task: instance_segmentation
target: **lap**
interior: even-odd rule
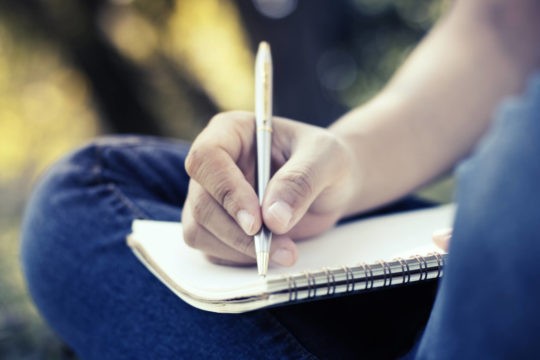
[[[237,315],[216,314],[200,311],[185,304],[163,286],[136,259],[124,243],[133,219],[179,220],[187,189],[188,177],[183,168],[183,160],[188,149],[187,143],[164,139],[141,137],[113,137],[97,140],[60,162],[44,176],[37,187],[28,206],[23,227],[22,260],[30,292],[41,313],[53,329],[83,358],[167,358],[175,356],[214,358],[311,358],[357,358],[361,356],[394,357],[404,353],[411,347],[426,322],[436,289],[436,282],[411,287],[258,311]],[[393,210],[420,205],[416,203],[400,203]]]

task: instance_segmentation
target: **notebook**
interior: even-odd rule
[[[132,232],[127,238],[127,243],[141,262],[166,286],[184,301],[202,310],[224,313],[239,313],[266,307],[282,305],[374,290],[392,286],[399,286],[441,277],[446,254],[432,243],[432,231],[451,226],[455,210],[453,203],[432,208],[363,219],[337,226],[319,236],[298,243],[298,262],[289,268],[271,265],[267,277],[258,276],[256,267],[236,267],[219,265],[209,262],[202,253],[186,245],[182,238],[182,225],[178,222],[165,222],[146,220],[135,220],[132,225]]]

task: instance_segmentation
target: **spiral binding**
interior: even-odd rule
[[[403,284],[410,282],[411,277],[410,270],[408,263],[402,258],[397,258],[399,259],[395,259],[400,263],[401,267],[403,276]]]
[[[287,278],[289,293],[289,301],[292,301],[297,300],[298,296],[296,281],[295,277],[291,276],[288,276]]]
[[[335,276],[329,269],[325,267],[323,270],[325,272],[327,280],[327,294],[325,295],[331,295],[335,294],[336,289],[335,284]]]
[[[373,286],[373,274],[372,270],[370,266],[364,263],[362,266],[364,270],[365,274],[365,289],[371,289]],[[371,281],[368,281],[368,279],[371,279]],[[370,283],[371,285],[371,286],[369,285]],[[368,272],[369,270],[369,274]]]
[[[433,254],[435,255],[437,260],[438,266],[437,265],[438,269],[437,276],[435,277],[439,278],[442,277],[443,268],[444,264],[444,259],[442,255],[438,253]]]
[[[300,274],[284,276],[287,282],[287,289],[289,301],[294,301],[324,296],[330,297],[339,294],[367,291],[373,289],[405,284],[433,279],[442,277],[446,256],[438,253],[432,253],[425,256],[416,255],[409,258],[397,258],[391,261],[380,261],[370,264],[363,263],[351,267],[347,266],[332,268],[325,267],[318,271],[304,273]]]
[[[316,297],[317,285],[315,277],[314,278],[313,274],[306,272],[305,275],[307,279],[308,286],[307,290],[308,290],[307,298]],[[311,291],[313,290],[313,295],[311,295]]]
[[[346,281],[346,292],[354,291],[355,282],[354,281],[354,274],[352,270],[348,267],[347,266],[343,266],[343,270],[345,271]],[[349,288],[349,285],[351,285],[351,288]]]

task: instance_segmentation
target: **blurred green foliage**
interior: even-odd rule
[[[19,2],[0,0],[0,196],[2,200],[0,207],[0,359],[60,359],[73,357],[40,319],[27,294],[18,261],[18,230],[25,201],[38,174],[49,164],[64,153],[99,134],[119,132],[134,132],[172,136],[192,139],[216,110],[251,109],[253,49],[256,37],[247,31],[246,7],[253,6],[249,1],[199,0],[69,0],[28,0]],[[333,48],[323,53],[314,66],[325,99],[345,109],[363,103],[382,87],[399,64],[440,15],[449,1],[433,0],[343,0],[349,24],[342,30],[347,36],[336,41]],[[421,193],[433,199],[448,200],[452,186],[449,180]],[[261,36],[262,26],[266,24],[270,35],[279,31],[287,19],[256,20],[252,28]],[[298,17],[299,22],[310,16],[309,0],[290,3],[308,15]],[[324,27],[315,34],[326,34]],[[304,35],[316,30],[311,26]]]

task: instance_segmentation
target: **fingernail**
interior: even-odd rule
[[[290,266],[293,265],[294,261],[294,256],[292,252],[288,249],[286,248],[278,248],[272,253],[271,258],[272,261],[280,265],[286,266]]]
[[[238,211],[237,216],[236,216],[241,227],[246,234],[251,235],[252,233],[252,229],[255,221],[254,217],[245,210],[242,210]]]
[[[290,206],[286,203],[282,201],[277,201],[270,206],[268,210],[268,215],[275,218],[285,229],[291,220],[292,216],[292,210]]]

